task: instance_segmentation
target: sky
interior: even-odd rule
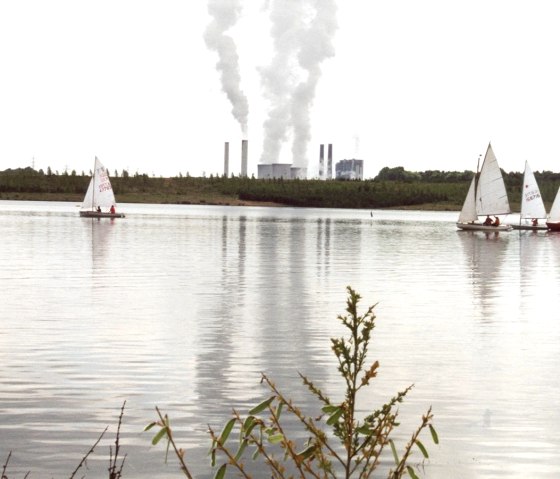
[[[230,173],[240,174],[241,139],[249,141],[248,175],[257,175],[257,164],[279,162],[308,167],[308,177],[317,176],[320,144],[333,144],[333,161],[355,158],[364,159],[364,178],[373,178],[381,168],[402,166],[409,171],[441,170],[452,171],[474,170],[490,141],[502,169],[522,172],[527,159],[533,171],[560,171],[560,130],[559,3],[552,0],[383,0],[89,0],[3,0],[0,5],[0,170],[31,166],[43,170],[90,172],[96,155],[111,172],[125,170],[159,176],[223,174],[224,142],[230,142]],[[222,76],[218,67],[218,46],[227,48],[237,67]],[[236,116],[232,112],[233,104],[221,85],[232,81],[238,92]]]

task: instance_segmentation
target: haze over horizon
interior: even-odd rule
[[[363,158],[365,178],[375,177],[381,168],[402,166],[409,171],[474,171],[490,140],[501,167],[506,171],[522,171],[527,159],[534,171],[557,170],[560,147],[555,135],[560,126],[560,72],[553,63],[560,35],[555,23],[560,6],[551,0],[534,2],[498,0],[490,3],[479,0],[460,5],[440,0],[391,2],[264,0],[260,2],[211,0],[190,5],[176,0],[137,3],[130,0],[86,2],[25,0],[0,4],[0,58],[4,72],[0,80],[0,170],[34,165],[38,169],[89,171],[97,155],[110,170],[137,172],[160,176],[223,174],[223,142],[230,141],[230,173],[239,174],[241,139],[249,139],[249,174],[257,175],[257,163],[271,161],[307,165],[309,178],[317,174],[319,144],[333,143],[334,162],[347,158]],[[236,75],[217,66],[221,58],[235,59],[239,82],[233,91],[223,87]],[[247,104],[231,113],[239,91]],[[220,58],[220,47],[237,56]]]

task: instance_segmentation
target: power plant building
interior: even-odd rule
[[[292,165],[288,163],[276,163],[272,164],[258,164],[258,178],[261,179],[279,179],[277,178],[291,179],[291,173]]]
[[[363,160],[353,159],[346,159],[340,161],[336,163],[335,168],[336,180],[363,180]]]
[[[293,179],[307,179],[307,168],[301,167],[293,167],[293,165],[290,169],[290,178]]]

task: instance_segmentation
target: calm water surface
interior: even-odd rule
[[[143,427],[156,417],[155,406],[170,414],[178,438],[197,477],[207,477],[208,424],[220,429],[234,406],[243,411],[268,396],[259,383],[261,370],[311,412],[315,406],[301,386],[296,372],[307,374],[334,399],[340,389],[328,338],[343,334],[335,316],[344,312],[347,284],[363,296],[363,307],[376,303],[377,324],[370,360],[380,359],[380,375],[360,405],[366,412],[414,382],[415,386],[402,406],[398,442],[403,444],[431,404],[442,444],[431,446],[426,478],[558,478],[560,471],[560,382],[557,375],[560,368],[560,234],[520,232],[491,234],[455,231],[456,213],[350,210],[152,205],[122,205],[126,220],[82,220],[72,203],[0,202],[0,305],[0,465],[11,450],[9,477],[68,477],[107,425],[109,430],[88,463],[87,477],[106,477],[108,450],[114,439],[120,407],[127,400],[121,442],[127,457],[123,477],[182,477],[174,461],[164,466],[164,447],[152,447]]]

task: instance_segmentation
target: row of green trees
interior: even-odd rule
[[[196,198],[204,198],[204,202],[212,202],[213,197],[225,198],[229,197],[247,201],[270,202],[293,206],[348,208],[367,208],[410,207],[418,205],[438,205],[452,209],[463,203],[473,172],[446,172],[438,171],[410,172],[401,167],[382,169],[377,177],[372,180],[354,181],[287,180],[283,179],[259,180],[254,178],[213,176],[206,178],[179,175],[172,178],[150,177],[146,174],[137,174],[130,176],[125,170],[118,176],[112,177],[112,185],[120,202],[169,202],[184,203],[197,202]],[[78,198],[86,191],[90,176],[71,174],[46,174],[27,168],[0,172],[0,193],[69,194]],[[560,174],[546,171],[535,173],[545,204],[550,206],[560,185]],[[503,173],[510,200],[514,207],[519,204],[523,175],[517,172]]]

